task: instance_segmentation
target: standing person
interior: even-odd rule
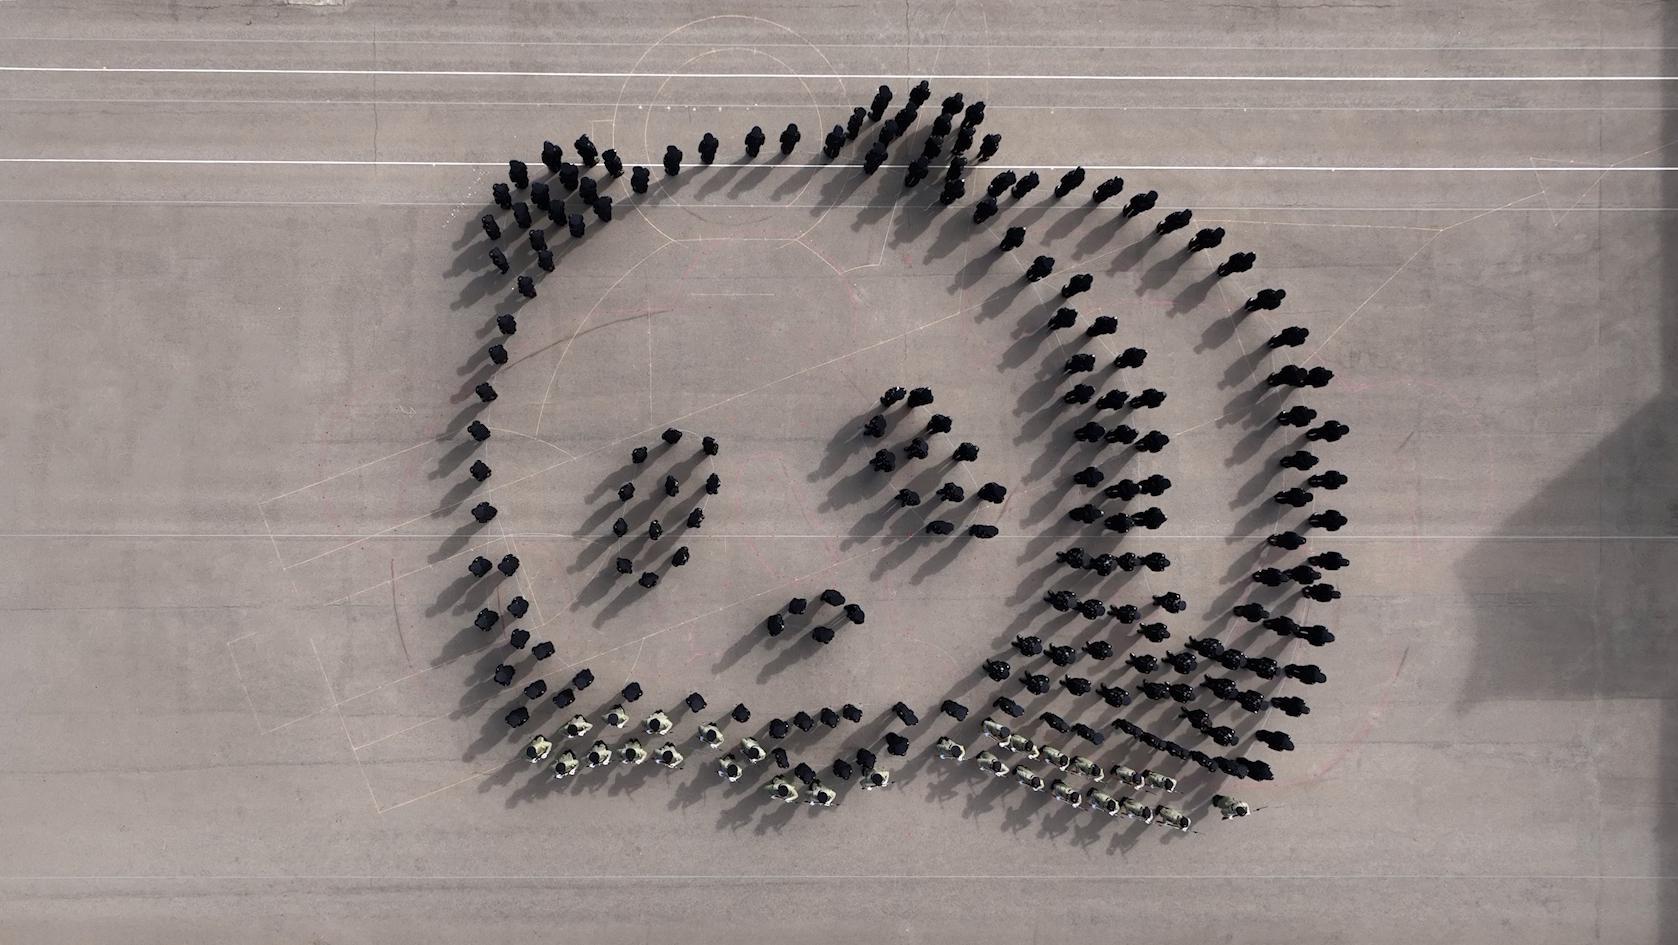
[[[746,135],[744,141],[747,158],[756,158],[759,154],[761,147],[766,142],[766,137],[761,127],[754,125]]]
[[[868,109],[868,117],[870,121],[876,122],[880,120],[893,97],[893,92],[889,86],[883,84],[878,87]]]
[[[1214,248],[1221,244],[1225,234],[1224,227],[1216,227],[1212,228],[1203,228],[1197,231],[1191,239],[1186,248],[1186,252],[1192,254],[1207,249]]]
[[[1156,226],[1156,234],[1165,235],[1188,226],[1192,219],[1192,210],[1182,209],[1166,215]]]
[[[784,156],[790,155],[800,140],[801,134],[796,123],[789,123],[779,137],[780,153]]]
[[[714,161],[720,142],[708,130],[703,136],[698,147],[702,163],[710,166]]]
[[[865,175],[872,175],[883,165],[888,156],[888,151],[884,145],[877,141],[865,152],[863,166]]]
[[[1217,268],[1216,272],[1218,276],[1223,277],[1233,274],[1246,272],[1251,270],[1256,260],[1256,254],[1251,252],[1238,252],[1233,254],[1221,264]]]
[[[1084,183],[1086,175],[1085,169],[1079,166],[1063,174],[1053,191],[1054,198],[1059,199],[1063,198]]]
[[[1158,191],[1149,191],[1133,195],[1121,212],[1121,216],[1126,218],[1133,217],[1150,210],[1156,205],[1158,198]]]
[[[683,152],[673,144],[667,146],[663,159],[663,166],[667,175],[672,176],[679,175]]]
[[[827,134],[824,139],[823,148],[824,157],[831,161],[837,158],[846,140],[845,128],[836,124]]]

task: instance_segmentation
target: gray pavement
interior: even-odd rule
[[[118,3],[0,3],[0,389],[14,406],[0,426],[0,851],[0,942],[437,943],[563,935],[593,942],[1076,940],[1271,943],[1648,943],[1678,941],[1671,804],[1678,510],[1671,314],[1673,31],[1658,6],[1622,2],[1190,7],[1171,3],[549,6],[468,1],[444,7],[350,1],[153,7]],[[1117,603],[1175,588],[1190,600],[1171,641],[1207,634],[1328,671],[1305,719],[1265,718],[1299,743],[1267,784],[1184,776],[1195,835],[1101,821],[930,757],[936,734],[974,730],[933,716],[943,697],[985,706],[996,690],[973,669],[1019,632],[1088,638],[1039,604],[1058,547],[1116,548],[1065,520],[1073,450],[1057,370],[1081,339],[1037,332],[1066,273],[1098,277],[1081,310],[1117,314],[1122,330],[1089,350],[1148,347],[1148,365],[1113,383],[1170,392],[1145,421],[1174,440],[1123,470],[1169,475],[1168,525],[1122,544],[1172,557],[1168,572],[1076,586]],[[558,648],[547,663],[519,659],[517,685],[592,668],[589,711],[633,678],[652,708],[701,689],[717,715],[745,700],[759,721],[851,701],[866,722],[788,741],[813,766],[878,739],[898,698],[924,717],[891,790],[846,793],[834,810],[772,807],[750,779],[723,784],[695,745],[685,770],[635,769],[555,784],[516,757],[526,735],[558,723],[546,702],[515,737],[499,720],[517,695],[486,681],[507,650],[470,627],[472,613],[520,593],[535,603],[523,625]],[[1312,330],[1293,359],[1335,370],[1330,389],[1297,396],[1355,431],[1322,454],[1353,481],[1331,499],[1352,524],[1324,542],[1353,558],[1340,601],[1296,610],[1339,634],[1334,647],[1284,649],[1227,618],[1277,522],[1275,457],[1288,449],[1255,382],[1286,358],[1262,347],[1286,323]],[[528,303],[487,275],[477,218],[506,161],[584,132],[655,172],[645,199],[616,183],[617,218],[571,243]],[[903,159],[864,179],[854,145],[829,169],[819,138],[884,80],[902,95],[923,76],[943,95],[983,98],[1005,144],[952,211],[900,186]],[[686,566],[649,595],[610,579],[609,525],[631,448],[673,424],[724,443],[676,503],[686,510],[707,468],[724,477]],[[1256,271],[1223,280],[1136,221],[1040,190],[975,231],[965,208],[995,171],[1080,165],[1161,197],[1260,257]],[[875,444],[853,436],[882,389],[929,384],[957,431],[886,481],[862,466]],[[892,490],[1005,482],[1009,501],[959,513],[1003,528],[991,543],[925,539],[922,510],[889,511]],[[869,620],[828,647],[763,638],[761,621],[787,598],[833,586],[865,605]],[[519,316],[495,405],[473,408],[495,310]],[[524,565],[512,580],[462,581],[466,560],[514,552]],[[1282,311],[1238,318],[1240,301],[1265,284],[1289,289]],[[1221,787],[1265,809],[1224,824],[1205,805]],[[638,471],[643,496],[685,457],[691,438]],[[1018,275],[1037,251],[1060,259],[1056,277],[1032,289]],[[739,137],[755,122],[771,134],[764,160],[740,164]],[[687,151],[689,169],[667,181],[655,165],[670,141]],[[793,158],[768,157],[786,121],[805,131]],[[983,447],[969,468],[934,461],[960,439]],[[1141,704],[1128,717],[1167,733],[1173,711]],[[1030,229],[1020,254],[993,252],[1004,226]],[[718,167],[696,167],[705,130],[724,140]],[[463,511],[487,495],[503,514],[481,529]],[[460,430],[477,415],[496,433],[475,451]],[[474,455],[495,467],[481,486],[463,471]],[[1114,737],[1100,757],[1145,761]],[[1031,707],[1075,714],[1064,692]]]

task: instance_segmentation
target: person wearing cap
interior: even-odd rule
[[[1177,781],[1171,777],[1146,768],[1141,774],[1144,790],[1157,790],[1163,792],[1175,792],[1177,785]]]
[[[597,739],[590,748],[587,754],[587,760],[590,768],[596,768],[609,764],[613,757],[613,750],[603,741]]]
[[[981,750],[975,757],[975,763],[982,769],[996,777],[1003,777],[1010,773],[1009,766],[988,750]]]
[[[553,747],[553,743],[542,735],[537,733],[525,749],[525,757],[529,763],[536,764],[541,762],[547,758]]]
[[[568,749],[564,749],[557,756],[553,767],[555,780],[560,780],[573,775],[577,770],[579,763],[573,752]]]
[[[708,722],[700,725],[698,729],[699,738],[707,747],[720,750],[724,742],[722,732],[716,724]]]
[[[646,719],[644,726],[648,734],[656,736],[669,732],[673,726],[671,719],[663,710],[657,710]]]
[[[649,754],[640,741],[632,738],[628,740],[621,749],[623,763],[631,765],[639,765],[647,760]]]
[[[1050,783],[1050,791],[1058,799],[1074,808],[1082,807],[1082,794],[1068,785],[1063,780],[1057,779]]]
[[[1110,767],[1109,772],[1115,780],[1119,783],[1134,787],[1141,787],[1144,782],[1142,775],[1126,765],[1116,763]]]
[[[784,775],[777,775],[767,783],[766,789],[771,795],[784,802],[791,803],[796,801],[799,796],[799,792],[792,780]]]
[[[732,754],[726,754],[718,760],[717,770],[720,777],[731,783],[736,781],[743,775],[743,768]]]
[[[982,722],[982,728],[985,734],[995,739],[1000,743],[1006,740],[1011,734],[1011,728],[1003,723],[997,722],[993,717],[987,717]]]
[[[1025,755],[1029,759],[1038,759],[1043,751],[1030,739],[1018,733],[1012,733],[1000,742],[1001,747],[1009,751]]]
[[[1250,807],[1246,802],[1221,794],[1216,794],[1212,799],[1213,806],[1218,810],[1224,820],[1248,816],[1250,812]]]
[[[942,736],[934,743],[941,757],[948,760],[961,761],[967,756],[965,747],[946,736]]]
[[[756,739],[749,736],[742,738],[739,748],[740,753],[747,763],[758,763],[767,758],[768,753]]]
[[[1154,819],[1163,825],[1182,832],[1188,832],[1192,826],[1192,820],[1187,814],[1175,808],[1163,805],[1159,805],[1154,808]]]
[[[668,768],[675,769],[680,767],[684,761],[684,757],[674,744],[666,741],[659,749],[654,758],[655,762]]]
[[[577,714],[565,724],[564,729],[567,737],[584,737],[592,730],[593,726],[583,714]]]
[[[1133,798],[1128,796],[1119,798],[1120,813],[1129,818],[1146,824],[1152,822],[1154,814],[1153,809],[1147,805],[1137,801]]]
[[[861,785],[864,790],[873,790],[885,787],[890,783],[890,772],[884,769],[870,768],[864,777]]]

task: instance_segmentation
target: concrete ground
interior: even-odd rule
[[[1166,943],[1677,942],[1671,804],[1678,511],[1671,298],[1673,34],[1660,6],[1626,1],[1192,6],[1159,2],[568,5],[338,1],[169,4],[0,3],[0,392],[0,539],[0,942],[446,943],[565,935],[592,942],[1068,940]],[[1264,785],[1184,773],[1192,835],[1102,820],[930,756],[936,734],[975,735],[934,712],[945,696],[982,708],[999,691],[973,669],[1018,633],[1134,640],[1117,624],[1069,624],[1036,601],[1060,585],[1120,603],[1175,588],[1192,603],[1171,627],[1326,669],[1306,718],[1221,719],[1290,730],[1299,750],[1238,749],[1277,768]],[[523,625],[558,648],[545,664],[518,653],[518,683],[592,669],[589,712],[634,678],[649,709],[701,689],[714,716],[745,700],[755,720],[853,701],[866,722],[786,742],[814,766],[879,739],[898,698],[924,717],[888,791],[846,790],[833,810],[775,806],[749,779],[725,785],[695,745],[685,770],[625,769],[556,784],[517,758],[527,734],[558,723],[548,703],[515,735],[499,719],[518,697],[486,680],[510,650],[469,626],[473,613],[522,593],[534,603]],[[1321,452],[1352,484],[1317,499],[1350,515],[1349,528],[1311,541],[1352,557],[1339,602],[1286,608],[1340,640],[1318,651],[1229,620],[1253,568],[1299,558],[1262,548],[1263,535],[1305,516],[1266,500],[1299,477],[1273,465],[1298,443],[1266,424],[1283,399],[1256,385],[1288,358],[1337,372],[1329,389],[1295,396],[1355,431]],[[528,304],[487,271],[477,219],[506,161],[583,133],[656,171],[641,200],[616,182],[617,218],[571,243]],[[819,137],[883,80],[903,92],[924,76],[935,90],[910,146],[949,91],[984,100],[1005,145],[950,211],[892,169],[862,178],[854,145],[829,169]],[[1072,447],[1058,368],[1074,349],[1107,354],[1136,343],[1151,357],[1110,384],[1167,389],[1167,404],[1135,422],[1174,436],[1158,457]],[[930,385],[957,427],[931,460],[875,477],[856,429],[892,383]],[[1117,541],[1068,522],[1068,474],[1097,455],[1110,475],[1168,474],[1167,526]],[[1187,258],[1108,206],[1050,200],[1047,184],[1075,164],[1230,231],[1221,252]],[[694,562],[647,595],[608,575],[617,553],[653,560],[643,541],[610,542],[616,485],[633,476],[635,525],[703,501],[705,526],[661,541],[690,545]],[[1003,528],[991,543],[921,537],[930,507],[892,512],[894,489],[1004,482],[1009,501],[955,513]],[[869,620],[825,648],[760,630],[783,600],[833,586],[866,606]],[[1081,309],[1119,316],[1120,334],[1095,341],[1038,331],[1065,272],[1098,277]],[[1051,553],[1070,545],[1169,554],[1166,573],[1069,583]],[[978,229],[967,218],[975,191],[999,169],[1036,167],[1047,185]],[[473,408],[494,312],[518,311],[494,405]],[[698,464],[688,439],[636,469],[627,452],[671,424],[722,440],[722,455]],[[799,150],[735,167],[744,130],[803,127]],[[1104,725],[1117,716],[1062,693],[1029,704]],[[468,558],[521,557],[514,579],[466,581]],[[1239,302],[1266,284],[1290,291],[1282,311],[1241,318]],[[1264,810],[1220,823],[1206,799],[1224,788]],[[1232,249],[1257,251],[1257,270],[1219,282],[1210,267]],[[646,498],[674,467],[690,478],[673,511]],[[1304,348],[1269,354],[1262,342],[1287,323],[1311,329]],[[1144,701],[1125,716],[1176,738],[1171,711]],[[1030,288],[1018,276],[1038,251],[1060,259],[1055,278]],[[1160,763],[1114,734],[1100,760]],[[705,130],[724,139],[718,167],[693,167]],[[969,468],[937,459],[958,438],[984,450]],[[691,166],[667,181],[655,163],[673,141]],[[995,254],[1002,227],[1024,223],[1025,250]],[[481,529],[463,511],[486,496],[503,512]],[[460,431],[475,416],[495,430],[475,451]],[[474,455],[495,468],[482,486],[464,475]],[[715,499],[694,488],[713,469],[725,483]]]

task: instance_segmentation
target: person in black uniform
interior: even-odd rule
[[[880,120],[893,97],[893,93],[889,86],[882,84],[878,88],[870,104],[868,111],[869,120],[877,122]]]
[[[1114,176],[1103,181],[1093,190],[1091,199],[1093,203],[1100,204],[1123,191],[1124,181],[1122,177]]]
[[[795,123],[789,123],[779,137],[780,152],[783,156],[790,155],[800,140],[802,134]]]
[[[622,177],[624,166],[622,160],[614,149],[608,149],[601,154],[601,159],[608,174],[614,178]]]
[[[667,175],[674,176],[679,175],[683,152],[673,144],[667,146],[663,159],[663,166]]]
[[[888,151],[884,145],[877,141],[865,152],[863,166],[865,175],[872,175],[882,166],[888,156]]]
[[[1185,252],[1192,254],[1207,249],[1214,248],[1221,244],[1225,234],[1224,228],[1220,227],[1213,228],[1203,228],[1197,231],[1186,246]]]
[[[823,153],[828,160],[836,159],[846,140],[846,132],[842,126],[836,125],[824,136]]]
[[[703,135],[698,147],[703,165],[709,165],[713,163],[720,143],[713,134],[707,131]]]
[[[1237,273],[1242,273],[1251,270],[1256,260],[1256,254],[1251,252],[1238,252],[1233,254],[1216,268],[1216,272],[1218,276],[1222,277]]]
[[[1157,191],[1149,191],[1133,195],[1121,212],[1121,217],[1130,218],[1151,210],[1157,202],[1158,196]]]
[[[1063,174],[1053,191],[1053,196],[1057,199],[1063,198],[1074,190],[1081,186],[1085,179],[1087,172],[1079,165]]]
[[[867,110],[861,107],[854,107],[845,127],[845,137],[847,141],[854,141],[859,135],[862,127],[867,118]]]
[[[907,165],[905,173],[904,188],[911,188],[917,186],[927,175],[930,163],[924,158],[918,158]]]
[[[598,149],[586,133],[574,140],[574,147],[586,166],[591,168],[598,163],[599,154]]]
[[[1156,234],[1165,235],[1188,226],[1192,219],[1192,210],[1183,209],[1167,214],[1156,226]]]
[[[1006,253],[1023,246],[1027,230],[1022,226],[1016,226],[1007,228],[999,247],[1000,252]]]

